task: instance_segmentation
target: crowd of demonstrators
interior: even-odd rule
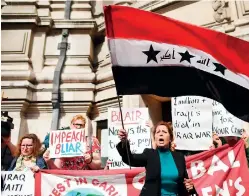
[[[41,143],[37,135],[33,134],[27,134],[21,138],[17,147],[16,158],[14,158],[10,166],[9,171],[31,171],[36,172],[40,169],[47,169],[47,166],[40,152],[41,148]]]
[[[194,188],[192,180],[189,179],[186,168],[185,158],[181,153],[171,150],[171,144],[173,141],[173,131],[171,127],[168,123],[162,121],[157,124],[153,130],[153,135],[156,148],[147,148],[140,154],[131,154],[130,146],[128,140],[128,136],[126,131],[121,129],[118,133],[119,137],[121,141],[117,144],[117,149],[119,153],[122,158],[123,162],[131,166],[138,167],[145,167],[146,171],[145,183],[141,191],[141,195],[145,196],[158,195],[172,195],[185,196],[191,194],[196,194],[195,188]],[[128,156],[127,153],[127,148],[128,150]]]
[[[86,147],[87,151],[84,155],[84,156],[80,157],[62,158],[50,159],[49,154],[49,149],[44,153],[43,157],[47,163],[49,168],[52,169],[74,170],[90,170],[88,169],[94,170],[101,169],[101,163],[100,146],[99,142],[97,138],[93,136],[90,138],[86,136]],[[71,121],[71,124],[69,129],[84,129],[86,124],[86,119],[81,115],[75,115]]]
[[[1,141],[1,167],[2,171],[30,171],[36,172],[40,169],[51,169],[74,170],[96,170],[101,169],[101,164],[100,145],[98,139],[92,135],[91,137],[85,136],[86,146],[87,151],[82,157],[60,158],[55,159],[51,159],[49,155],[50,154],[49,147],[49,133],[45,138],[44,142],[42,144],[36,134],[27,134],[22,137],[19,142],[17,146],[11,143],[11,127],[2,120],[1,133],[2,134]],[[86,124],[86,119],[81,115],[75,115],[71,121],[71,125],[67,128],[63,128],[64,130],[77,129],[84,129]]]
[[[165,122],[161,121],[154,127],[150,124],[152,139],[152,148],[147,148],[140,154],[131,154],[130,147],[128,140],[128,136],[125,130],[121,129],[118,134],[121,140],[117,145],[117,149],[122,158],[125,163],[135,167],[145,167],[146,171],[146,175],[144,187],[142,188],[141,195],[155,195],[154,193],[158,193],[157,195],[173,195],[184,196],[186,195],[197,194],[192,180],[188,178],[184,156],[195,154],[202,151],[188,151],[176,150],[176,144],[174,140],[174,136],[172,124],[171,122]],[[2,170],[17,171],[31,171],[36,172],[42,169],[80,170],[96,170],[101,169],[101,164],[100,145],[98,139],[93,136],[85,136],[86,146],[86,152],[83,156],[66,158],[50,158],[49,143],[49,133],[45,138],[44,142],[42,144],[36,134],[25,134],[20,140],[17,146],[16,146],[10,142],[11,131],[3,130],[7,127],[2,127],[2,130],[9,134],[2,134],[1,152],[2,158],[1,162]],[[240,138],[234,137],[220,137],[215,133],[213,133],[213,144],[210,149],[218,148],[227,143],[228,145],[232,146],[238,142]],[[69,127],[62,130],[85,129],[86,123],[86,119],[81,115],[76,115],[73,118]],[[249,136],[244,130],[242,137],[244,141],[246,155],[249,168]],[[107,161],[104,171],[109,169],[110,162]],[[128,152],[129,156],[127,156],[127,148]]]

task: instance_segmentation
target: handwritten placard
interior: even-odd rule
[[[213,131],[215,131],[220,137],[229,136],[234,136],[241,137],[243,132],[243,128],[245,124],[245,122],[241,120],[234,116],[225,109],[223,105],[215,101],[213,101],[213,112],[212,110],[213,118]]]
[[[130,142],[130,148],[132,153],[142,153],[145,148],[151,148],[150,128],[146,124],[149,119],[148,108],[136,108],[130,109],[126,108],[122,108],[122,112],[123,116],[125,130],[128,132],[128,138]],[[120,141],[118,137],[118,131],[122,128],[121,119],[121,114],[118,108],[109,108],[108,113],[108,159],[110,163],[109,167],[110,169],[129,168],[129,166],[122,162],[122,159],[118,153],[116,146]]]
[[[197,96],[183,96],[181,97],[176,97],[172,98],[172,121],[175,137],[175,141],[177,146],[176,149],[183,150],[190,150],[195,151],[204,150],[208,150],[212,144],[212,100]]]
[[[50,147],[49,145],[50,153],[50,157],[53,158],[70,157],[83,156],[83,155],[86,151],[86,142],[84,130],[80,129],[77,129],[73,130],[61,130],[51,131],[50,138]]]
[[[13,171],[2,171],[1,174],[3,181],[1,195],[4,196],[15,196],[13,195],[20,196],[34,196],[34,176],[33,172],[23,172],[17,171],[19,172]]]

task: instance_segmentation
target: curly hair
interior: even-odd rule
[[[42,144],[41,144],[40,140],[37,136],[36,134],[27,134],[25,135],[20,139],[18,144],[17,147],[17,152],[15,154],[16,158],[17,157],[21,155],[21,146],[23,139],[32,139],[33,143],[33,155],[34,157],[38,157],[40,154]]]

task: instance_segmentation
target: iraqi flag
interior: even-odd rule
[[[226,109],[239,118],[249,122],[249,42],[218,32],[182,22],[156,14],[124,6],[108,6],[104,8],[106,29],[111,57],[113,74],[116,85],[118,95],[145,94],[154,94],[159,96],[170,97],[192,95],[197,95],[207,97],[215,100],[223,104]]]

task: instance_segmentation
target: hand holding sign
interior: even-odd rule
[[[85,161],[88,165],[89,164],[92,162],[92,156],[88,153],[87,152],[84,156]]]
[[[188,179],[184,178],[184,184],[188,192],[192,190],[194,187],[194,185],[192,179]]]
[[[122,108],[123,119],[124,129],[122,126],[121,118],[121,114],[119,108],[109,108],[108,113],[108,157],[111,162],[110,169],[130,168],[124,163],[123,163],[122,159],[118,153],[116,146],[120,141],[125,141],[129,140],[129,143],[132,154],[137,153],[142,153],[145,148],[151,148],[151,133],[150,128],[152,124],[149,119],[149,114],[147,108]],[[127,138],[129,134],[129,139]]]
[[[212,106],[212,102],[209,100],[202,97],[194,96],[184,96],[182,97],[176,97],[172,98],[172,124],[174,128],[175,141],[177,145],[176,149],[183,150],[190,150],[194,151],[203,150],[208,150],[212,144],[212,110],[211,112]]]
[[[39,171],[41,169],[36,165],[30,168],[33,173],[34,171],[34,173]]]
[[[47,163],[50,159],[50,150],[48,148],[43,155],[43,158]]]
[[[50,158],[72,157],[81,156],[86,152],[86,140],[85,133],[83,129],[76,129],[72,130],[58,130],[54,131],[52,130],[50,134],[50,142],[49,146],[50,150]]]

